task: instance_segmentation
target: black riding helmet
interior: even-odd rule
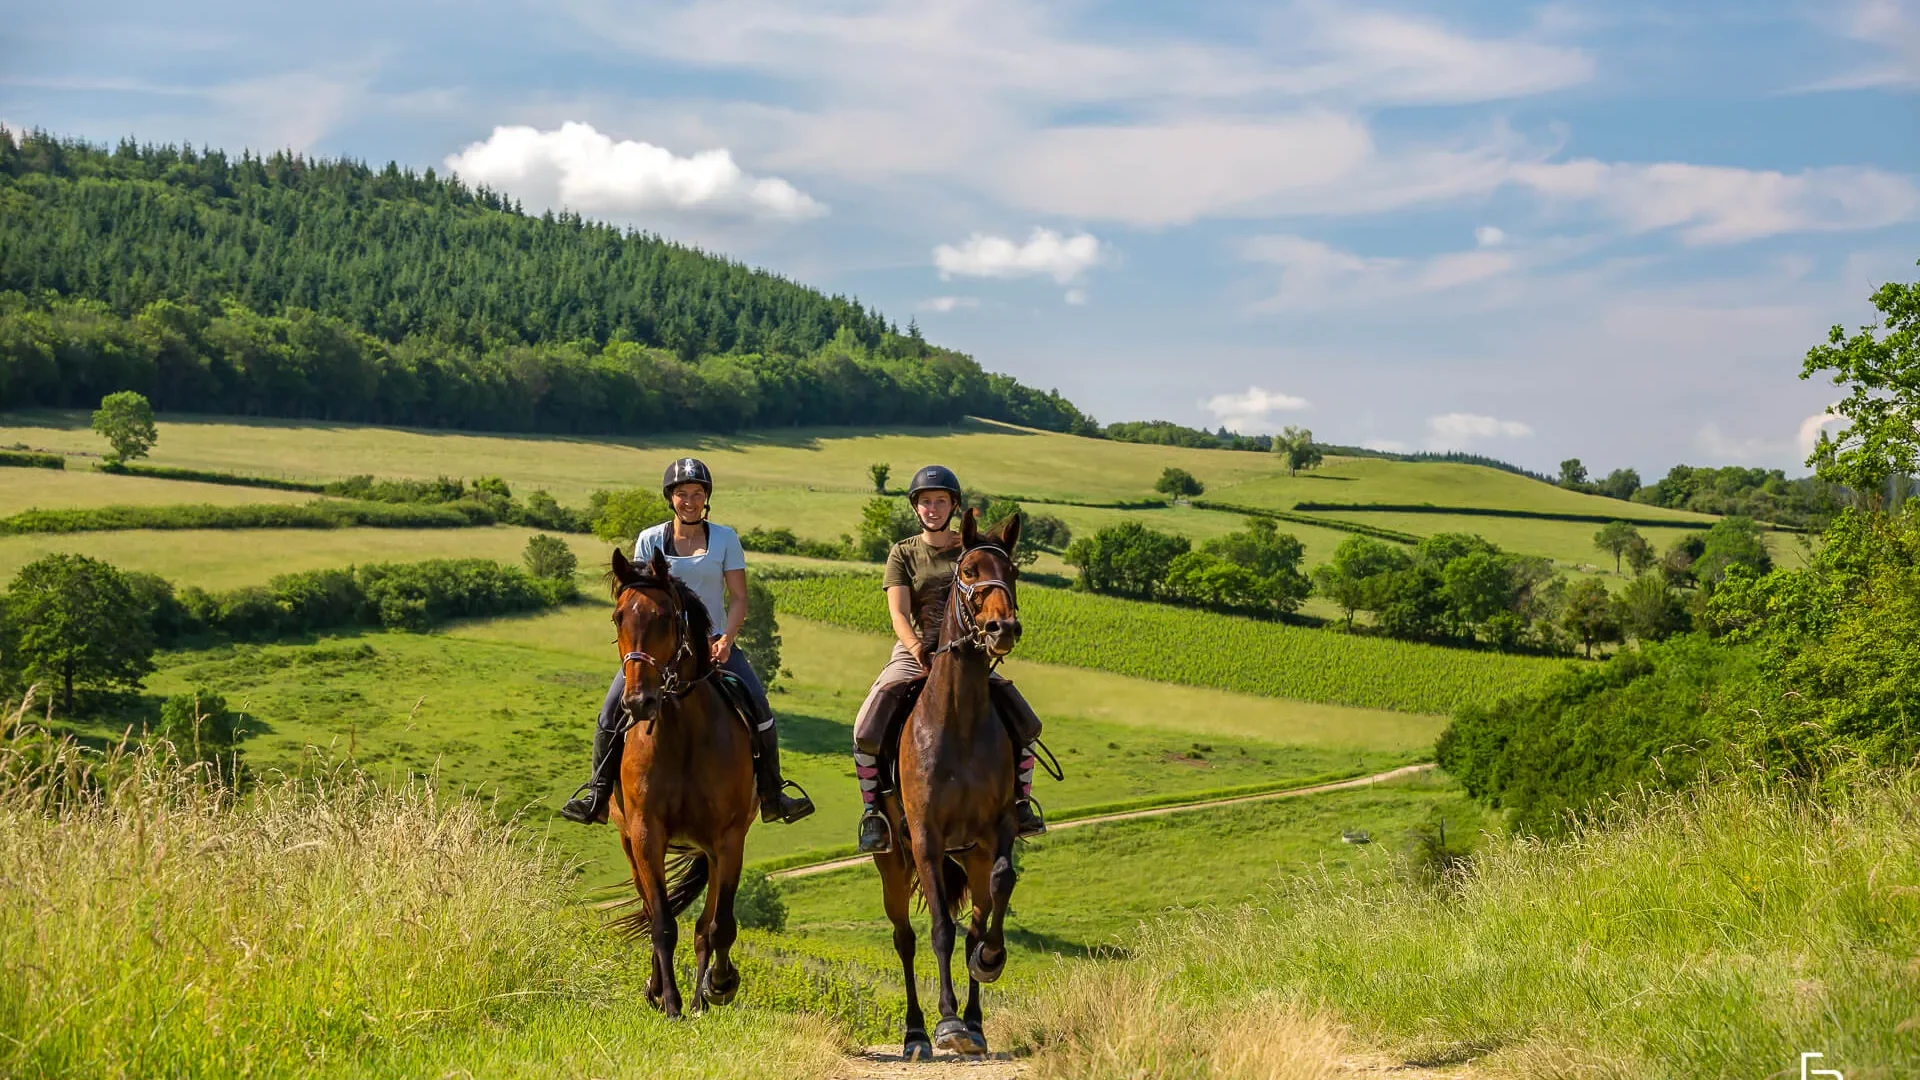
[[[943,490],[951,493],[955,512],[959,511],[963,496],[960,483],[953,471],[942,465],[927,465],[916,472],[906,494],[911,505],[916,503],[918,494],[931,490]]]
[[[686,483],[699,483],[710,498],[713,490],[713,480],[708,467],[699,459],[687,457],[672,462],[667,468],[663,477],[661,490],[663,497],[669,498],[673,488]]]

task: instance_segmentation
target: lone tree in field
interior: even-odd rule
[[[523,554],[523,560],[529,572],[536,578],[565,581],[572,581],[577,569],[577,558],[565,542],[557,537],[542,533],[529,538]]]
[[[0,641],[0,653],[26,683],[49,681],[61,686],[63,712],[73,714],[76,687],[135,687],[152,668],[153,643],[146,610],[139,605],[125,576],[110,564],[81,555],[53,553],[20,569],[7,593],[5,640]]]
[[[121,463],[145,456],[158,439],[150,403],[144,396],[134,391],[122,391],[105,396],[99,408],[92,415],[92,428],[109,442],[112,448],[109,461]]]
[[[1644,540],[1633,526],[1623,521],[1614,521],[1609,523],[1595,534],[1594,541],[1596,548],[1611,554],[1616,558],[1616,573],[1621,573],[1621,561],[1624,554],[1639,540],[1644,545]]]
[[[1588,482],[1587,469],[1579,458],[1570,458],[1560,462],[1558,485],[1564,488],[1579,490]]]
[[[1204,483],[1185,470],[1174,467],[1167,467],[1155,485],[1155,490],[1172,498],[1193,497],[1203,494],[1205,490]]]
[[[890,475],[890,465],[886,463],[871,463],[869,467],[869,472],[873,482],[875,494],[886,494],[886,485]]]
[[[1283,457],[1287,464],[1291,475],[1297,475],[1298,470],[1315,468],[1322,463],[1324,456],[1321,450],[1314,442],[1312,431],[1301,427],[1287,426],[1272,442],[1273,451]]]

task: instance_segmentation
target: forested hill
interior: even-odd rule
[[[984,371],[969,357],[901,333],[876,310],[678,244],[565,215],[529,216],[501,196],[435,175],[285,154],[231,159],[218,151],[122,144],[114,150],[0,128],[0,408],[94,405],[108,391],[138,388],[163,409],[491,429],[597,432],[949,420],[970,413],[1056,430],[1094,431],[1093,423],[1063,398]]]

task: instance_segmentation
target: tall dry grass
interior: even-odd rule
[[[349,770],[329,769],[263,784],[243,797],[221,784],[212,769],[182,763],[160,748],[96,755],[34,728],[24,703],[0,722],[0,1075],[11,1077],[498,1076],[823,1076],[837,1064],[844,1036],[828,1019],[753,1008],[714,1011],[690,1024],[669,1025],[644,1006],[645,948],[616,939],[571,894],[567,869],[478,802],[442,796],[430,782],[384,788]]]
[[[1002,1038],[1033,1051],[1044,1076],[1325,1076],[1312,1061],[1281,1063],[1277,1056],[1320,1039],[1337,1056],[1341,1031],[1357,1046],[1388,1049],[1405,1062],[1473,1062],[1478,1073],[1536,1078],[1747,1078],[1798,1075],[1799,1053],[1817,1050],[1852,1080],[1920,1076],[1920,777],[1874,777],[1835,800],[1808,800],[1792,790],[1730,780],[1614,811],[1559,845],[1512,839],[1489,841],[1468,870],[1433,888],[1405,874],[1362,881],[1326,876],[1270,898],[1266,906],[1166,921],[1144,931],[1127,966],[1065,961],[1018,1007],[1002,1008]]]

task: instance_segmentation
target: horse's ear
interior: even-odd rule
[[[962,518],[961,538],[963,550],[974,547],[977,543],[979,538],[976,509],[970,507],[965,509]]]
[[[1011,555],[1014,550],[1020,537],[1022,513],[1016,511],[1003,522],[998,531],[1000,545]]]
[[[634,584],[641,574],[620,548],[616,547],[612,550],[611,572],[616,582],[621,586],[629,586]]]
[[[663,584],[671,580],[670,567],[662,550],[657,547],[652,553],[648,568],[653,577]]]

